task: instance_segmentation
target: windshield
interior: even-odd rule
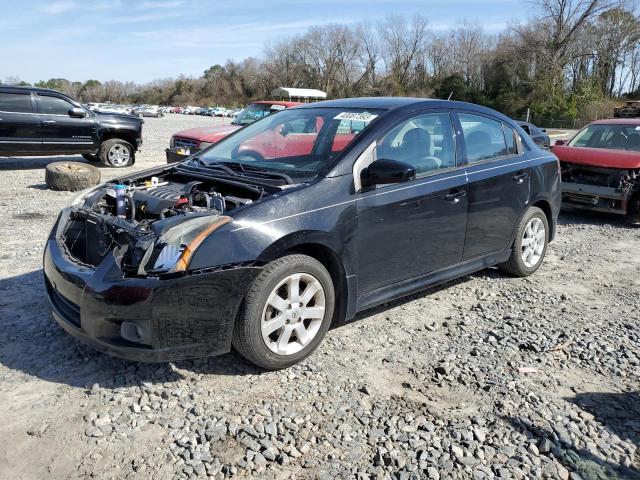
[[[640,125],[596,124],[598,125],[590,125],[581,131],[573,138],[569,144],[570,146],[579,147],[640,151]]]
[[[247,125],[252,123],[279,110],[277,109],[272,109],[273,105],[267,104],[251,104],[243,110],[241,114],[237,116],[235,120],[232,123],[236,125]]]
[[[213,167],[217,164],[233,163],[249,169],[263,169],[287,175],[292,178],[303,179],[313,177],[326,166],[341,152],[374,120],[383,112],[378,110],[323,108],[296,108],[284,110],[276,115],[269,116],[240,130],[231,136],[198,153],[198,163]]]

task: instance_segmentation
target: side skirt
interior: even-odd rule
[[[432,272],[425,275],[402,281],[392,285],[383,287],[364,294],[358,298],[356,310],[359,312],[379,305],[446,282],[484,269],[491,266],[507,261],[511,253],[511,249],[506,250],[490,254]]]

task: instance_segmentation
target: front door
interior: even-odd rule
[[[0,155],[16,155],[38,153],[42,148],[39,120],[33,112],[32,103],[30,92],[0,91]]]
[[[462,257],[467,219],[466,175],[463,167],[458,167],[456,160],[456,144],[449,113],[443,112],[417,114],[409,119],[402,121],[376,142],[375,155],[377,159],[392,159],[412,164],[416,169],[416,179],[406,183],[379,186],[358,193],[358,289],[360,295],[432,272],[460,262]]]
[[[65,153],[81,153],[88,152],[97,147],[94,142],[94,121],[93,116],[89,114],[83,118],[70,117],[69,111],[76,106],[59,97],[39,93],[36,97],[42,130],[43,146],[52,152]]]
[[[530,196],[530,170],[525,153],[521,151],[515,130],[497,119],[488,116],[461,112],[458,115],[464,140],[464,154],[467,165],[469,204],[466,239],[463,259],[468,260],[508,249],[510,245],[516,222],[524,210]]]

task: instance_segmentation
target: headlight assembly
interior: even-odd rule
[[[231,217],[223,216],[213,218],[209,217],[199,217],[177,226],[170,230],[159,239],[157,245],[162,246],[154,260],[152,272],[161,273],[169,273],[182,272],[186,271],[193,255],[202,242],[212,233],[222,226],[231,221]]]

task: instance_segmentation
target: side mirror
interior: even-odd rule
[[[284,124],[280,126],[278,130],[281,136],[285,137],[289,134],[289,130],[285,123]]]
[[[561,140],[556,140],[555,144],[554,145],[556,146],[560,146],[568,144],[566,140],[559,139]]]
[[[85,110],[79,107],[74,107],[69,110],[68,114],[70,117],[77,118],[84,118],[87,114]]]
[[[411,165],[407,163],[399,161],[387,159],[380,159],[375,161],[362,171],[361,176],[361,182],[363,187],[384,184],[391,184],[409,181],[415,179],[416,173],[415,168]]]

